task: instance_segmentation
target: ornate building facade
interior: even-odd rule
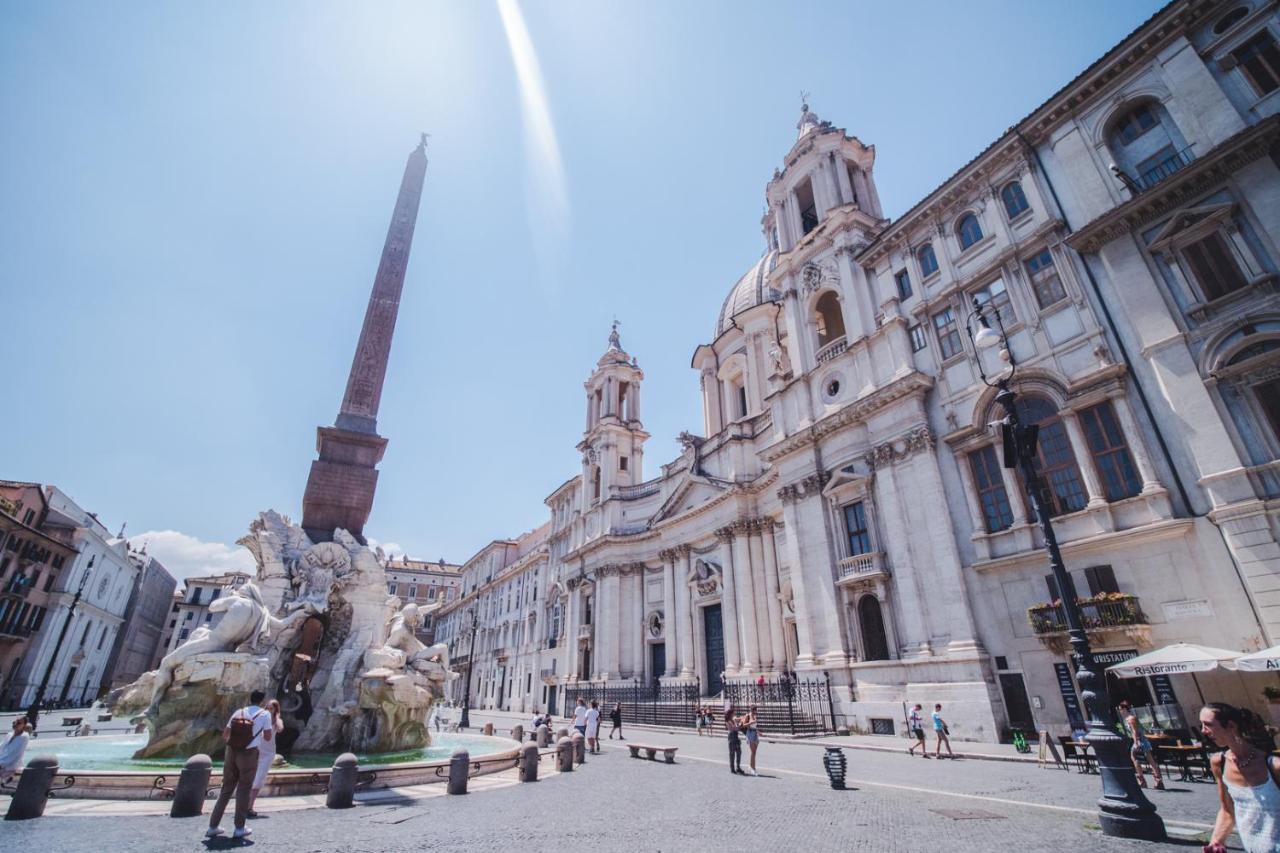
[[[566,682],[696,682],[704,696],[718,695],[725,679],[817,672],[829,677],[838,711],[853,729],[885,731],[901,722],[905,702],[943,702],[955,737],[992,741],[1018,726],[1066,730],[1080,712],[1057,598],[1080,599],[1100,661],[1111,664],[1179,639],[1244,650],[1280,643],[1280,378],[1280,316],[1275,297],[1280,247],[1280,27],[1274,3],[1189,1],[1169,4],[893,223],[883,216],[874,176],[875,148],[803,109],[796,142],[765,187],[762,257],[732,286],[708,341],[693,352],[705,410],[702,435],[682,434],[682,453],[645,480],[640,369],[615,332],[586,384],[581,471],[550,494],[548,525],[517,540],[495,542],[463,566],[463,597],[441,614],[440,633],[473,670],[472,704],[523,710],[561,706]],[[1019,365],[1015,383],[1024,419],[1039,426],[1038,460],[1075,590],[1057,589],[1017,473],[1001,465],[993,390],[981,381],[972,335],[975,305],[1001,320]],[[1182,707],[1190,719],[1200,698],[1188,679],[1111,680],[1113,698]],[[1262,708],[1261,686],[1232,673],[1200,678],[1205,694]]]

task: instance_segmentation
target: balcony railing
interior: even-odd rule
[[[661,487],[661,478],[655,478],[655,479],[634,485],[622,486],[617,487],[617,497],[624,500],[633,500],[649,496],[658,492]]]
[[[1141,191],[1146,191],[1167,179],[1190,164],[1194,158],[1189,147],[1171,154],[1139,174],[1136,179],[1136,183]]]
[[[848,346],[847,337],[843,336],[828,343],[820,348],[815,355],[816,362],[821,364],[834,358],[847,350]]]
[[[872,579],[881,576],[887,576],[888,572],[885,566],[882,552],[871,552],[854,555],[840,560],[838,564],[839,582],[843,584],[855,581]]]
[[[553,668],[542,668],[540,671],[540,678],[545,681],[553,680],[557,674]]]
[[[1129,628],[1135,626],[1145,626],[1149,624],[1136,596],[1122,593],[1108,593],[1092,598],[1078,599],[1077,603],[1084,628],[1089,631]],[[1037,636],[1064,633],[1068,630],[1064,609],[1059,601],[1034,606],[1028,609],[1028,621]]]
[[[592,637],[593,631],[593,625],[589,624],[583,624],[578,627],[577,635],[579,639],[588,639]]]

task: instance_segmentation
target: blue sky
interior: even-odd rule
[[[5,399],[0,477],[56,483],[113,528],[158,532],[155,548],[182,574],[239,563],[229,546],[263,508],[298,516],[317,425],[333,423],[404,163],[421,130],[431,132],[430,163],[378,427],[390,440],[368,533],[415,556],[461,561],[491,539],[519,534],[545,520],[544,496],[578,470],[585,380],[617,314],[624,344],[643,367],[648,478],[677,453],[676,433],[702,428],[692,350],[707,340],[726,291],[760,254],[763,186],[794,140],[802,88],[816,113],[877,147],[876,181],[887,214],[896,217],[1155,11],[1159,2],[996,3],[524,2],[519,6],[540,73],[514,61],[498,5],[488,2],[63,3],[0,2],[0,317]]]

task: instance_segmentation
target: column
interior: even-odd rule
[[[683,608],[679,607],[675,597],[675,577],[677,553],[673,548],[660,553],[663,560],[663,593],[664,639],[666,646],[666,667],[663,676],[670,678],[676,675],[679,667],[684,662],[677,659],[679,655],[678,644],[684,641],[681,636],[684,630]]]
[[[786,205],[786,209],[788,213],[788,221],[793,237],[793,246],[801,240],[805,234],[800,214],[800,210],[797,199],[793,191],[788,196]]]
[[[845,203],[846,197],[842,192],[841,182],[837,173],[844,170],[837,168],[837,158],[835,152],[829,152],[825,171],[829,178],[831,189],[832,207],[838,207]]]
[[[694,623],[695,608],[692,602],[692,591],[687,581],[692,572],[692,548],[687,545],[682,545],[677,549],[682,560],[682,569],[675,587],[676,602],[679,625],[678,635],[679,639],[679,677],[684,678],[693,678],[696,672],[694,645],[695,628]]]
[[[570,581],[566,585],[568,592],[566,596],[567,602],[564,617],[564,638],[562,654],[568,654],[563,670],[567,679],[578,680],[580,676],[578,664],[579,658],[577,654],[578,642],[577,638],[579,615],[579,585],[574,581]]]
[[[1108,502],[1092,459],[1092,455],[1089,449],[1077,416],[1075,412],[1063,410],[1061,415],[1078,468],[1083,478],[1089,499],[1086,508],[1091,509],[1106,506]]]
[[[770,670],[776,667],[771,638],[771,627],[767,600],[771,597],[771,588],[766,582],[760,528],[762,522],[758,519],[754,519],[749,522],[747,544],[754,593],[753,598],[754,608],[753,612],[757,647],[759,651],[759,669]]]
[[[1127,397],[1110,401],[1130,452],[1142,481],[1142,495],[1163,489],[1145,447],[1143,436],[1135,421]]]
[[[784,505],[784,520],[788,528],[787,543],[791,568],[791,581],[795,597],[798,635],[801,647],[797,666],[820,666],[825,658],[832,664],[845,664],[834,571],[834,546],[829,537],[827,507],[820,491],[826,479],[820,474],[814,473],[798,483],[780,490]]]
[[[779,575],[776,556],[774,533],[775,521],[771,518],[764,518],[761,523],[761,542],[765,582],[765,596],[769,623],[771,655],[774,669],[786,669],[786,659],[783,618],[779,596],[780,592]]]
[[[644,613],[645,572],[647,567],[642,563],[636,563],[631,586],[632,598],[631,614],[629,631],[633,641],[633,656],[632,661],[633,677],[644,679],[646,670],[647,630]],[[655,677],[662,673],[654,673]]]
[[[1023,523],[1030,523],[1030,505],[1021,483],[1016,474],[1015,469],[1004,467],[1002,459],[1002,449],[997,445],[995,452],[1001,464],[1000,470],[1002,479],[1016,524]]]
[[[966,498],[966,504],[969,509],[972,524],[975,532],[981,533],[986,531],[985,522],[975,481],[967,452],[957,452],[955,456]],[[1010,495],[1010,508],[1014,506]]]
[[[843,200],[847,203],[857,204],[858,200],[855,196],[854,189],[849,178],[849,171],[842,156],[837,156],[835,161],[836,165],[836,176],[841,192]]]
[[[798,668],[812,667],[814,660],[813,636],[808,604],[807,585],[803,572],[798,537],[798,515],[795,504],[798,499],[798,487],[793,485],[780,488],[777,493],[783,504],[783,518],[787,528],[786,547],[795,617],[797,648],[796,664]]]
[[[717,530],[716,535],[720,542],[719,555],[721,562],[722,595],[721,604],[725,666],[727,674],[736,675],[740,667],[739,646],[737,624],[736,584],[732,568],[731,545],[734,535],[731,527],[726,526]]]
[[[740,638],[741,666],[744,671],[751,672],[757,668],[759,659],[754,604],[755,598],[747,539],[747,526],[742,522],[738,522],[733,525],[734,536],[731,543],[732,568],[737,595],[737,631]]]
[[[775,222],[778,233],[779,249],[786,252],[794,243],[789,231],[786,208],[781,202],[774,206]]]

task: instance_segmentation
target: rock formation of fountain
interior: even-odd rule
[[[213,627],[201,626],[151,672],[111,696],[116,715],[142,714],[150,731],[149,741],[134,757],[184,757],[199,753],[220,755],[222,730],[234,710],[245,705],[252,690],[261,689],[281,700],[285,726],[278,745],[281,752],[388,752],[428,746],[427,718],[451,673],[445,644],[427,647],[413,635],[424,614],[412,603],[401,608],[399,599],[388,595],[382,556],[339,529],[331,542],[313,543],[301,527],[271,510],[261,514],[241,541],[257,561],[256,579],[210,605],[223,618]]]

